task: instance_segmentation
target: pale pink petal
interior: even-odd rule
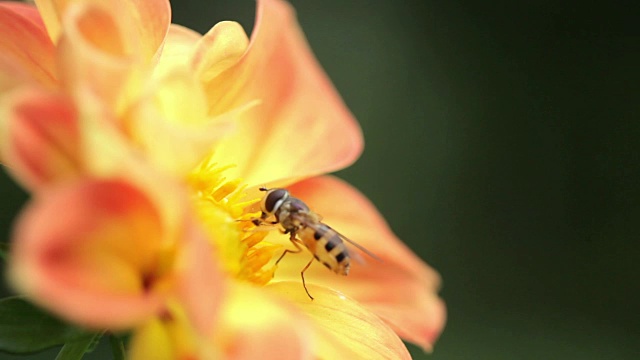
[[[229,171],[229,176],[243,178],[251,185],[263,185],[278,180],[304,177],[340,169],[352,163],[361,153],[363,142],[359,126],[313,55],[297,22],[293,10],[289,4],[280,0],[259,0],[256,24],[248,50],[235,65],[218,74],[218,67],[211,72],[200,69],[208,96],[212,114],[222,113],[253,100],[260,100],[260,105],[239,120],[239,131],[216,148],[216,161],[222,164],[234,164],[238,166]],[[202,42],[203,46],[216,47],[217,35],[210,43]],[[223,33],[232,35],[238,39],[238,31]],[[229,58],[219,57],[227,60],[235,58],[235,54]],[[219,41],[228,41],[223,35]],[[229,67],[227,62],[222,68]]]
[[[312,359],[312,343],[313,335],[308,323],[303,315],[293,307],[256,288],[251,288],[246,285],[235,283],[230,289],[228,296],[222,310],[222,316],[218,324],[212,340],[219,347],[224,359],[235,360],[248,360],[259,359],[263,360],[298,359]]]
[[[48,36],[35,7],[24,4],[3,1],[0,5],[0,60],[0,64],[10,62],[19,66],[35,80],[44,86],[51,87],[56,82],[55,55],[55,48]],[[6,87],[3,83],[13,75],[12,69],[8,69],[4,66],[0,66],[0,90]]]
[[[146,61],[151,62],[158,56],[169,26],[171,17],[171,10],[168,0],[84,0],[80,6],[110,8],[117,12],[121,22],[128,24],[129,31],[126,36],[139,39],[139,50]],[[65,26],[64,22],[70,7],[77,6],[80,1],[66,0],[37,0],[35,1],[42,16],[52,39],[57,42],[64,31],[68,30]],[[101,24],[95,24],[97,28]]]
[[[315,344],[315,357],[322,359],[405,359],[411,358],[405,346],[393,330],[374,314],[356,302],[341,293],[325,287],[307,284],[308,290],[314,296],[314,300],[309,299],[301,283],[302,282],[278,282],[268,285],[267,289],[292,302],[304,313],[308,316],[312,325]]]
[[[123,329],[136,325],[160,311],[168,280],[165,273],[161,256],[163,229],[158,213],[149,199],[137,189],[122,181],[116,180],[87,180],[76,182],[41,193],[20,216],[15,229],[9,266],[9,277],[13,286],[38,304],[66,319],[93,328]]]
[[[1,110],[2,131],[0,131],[2,143],[2,156],[4,164],[8,166],[12,174],[29,189],[34,190],[51,183],[76,176],[83,167],[80,149],[80,138],[78,126],[78,115],[72,103],[62,95],[50,93],[33,88],[15,91],[5,98],[5,105]]]
[[[326,176],[309,179],[293,185],[290,189],[295,196],[301,198],[316,212],[322,216],[325,223],[378,256],[382,261],[375,260],[352,247],[348,248],[352,254],[351,270],[348,276],[340,276],[333,273],[316,261],[305,274],[308,283],[319,284],[341,291],[359,301],[368,309],[374,312],[383,319],[404,339],[417,344],[429,351],[443,328],[446,316],[444,303],[437,295],[440,284],[440,276],[412,252],[393,234],[382,217],[371,203],[358,191],[346,183],[333,177]],[[276,279],[300,280],[300,272],[310,257],[307,252],[297,255],[288,255],[280,264],[276,274]],[[366,261],[360,264],[354,257],[360,257]]]

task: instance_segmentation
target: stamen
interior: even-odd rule
[[[268,232],[260,231],[262,232],[257,232],[250,235],[244,238],[242,241],[248,248],[250,248],[256,245],[262,241],[266,236]]]
[[[232,181],[225,182],[217,189],[213,192],[212,197],[217,201],[221,201],[225,198],[232,194],[233,192],[237,190],[239,185],[242,183],[242,179],[236,179]]]
[[[228,179],[223,173],[234,165],[221,166],[214,162],[210,156],[201,163],[188,177],[194,197],[195,208],[217,250],[217,254],[225,270],[238,279],[260,285],[267,284],[273,277],[276,266],[268,265],[282,246],[268,243],[264,240],[268,233],[256,227],[251,220],[260,214],[246,212],[249,207],[260,201],[259,198],[247,199],[245,192],[246,187],[241,179]]]

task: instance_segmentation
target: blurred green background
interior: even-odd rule
[[[293,0],[301,24],[319,60],[362,125],[366,141],[365,153],[355,165],[339,173],[370,197],[398,235],[441,274],[445,282],[441,293],[448,305],[448,322],[432,356],[410,347],[415,359],[640,359],[640,274],[638,270],[640,209],[640,121],[640,41],[637,12],[611,3],[578,3],[551,1],[435,1]],[[253,25],[255,2],[250,0],[177,0],[173,2],[174,22],[205,32],[219,20],[238,20],[249,32]],[[6,235],[25,195],[3,176],[1,226]],[[100,351],[90,358],[111,358]],[[54,358],[53,350],[39,358]]]

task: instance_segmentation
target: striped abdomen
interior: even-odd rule
[[[316,224],[309,224],[297,232],[300,239],[313,254],[316,259],[334,272],[341,275],[348,275],[350,264],[350,257],[347,249],[337,232],[330,227],[322,223]]]

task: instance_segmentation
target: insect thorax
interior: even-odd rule
[[[314,221],[314,217],[310,211],[309,207],[299,199],[291,197],[280,206],[275,214],[277,219],[286,231],[295,232],[306,226],[305,221]]]

